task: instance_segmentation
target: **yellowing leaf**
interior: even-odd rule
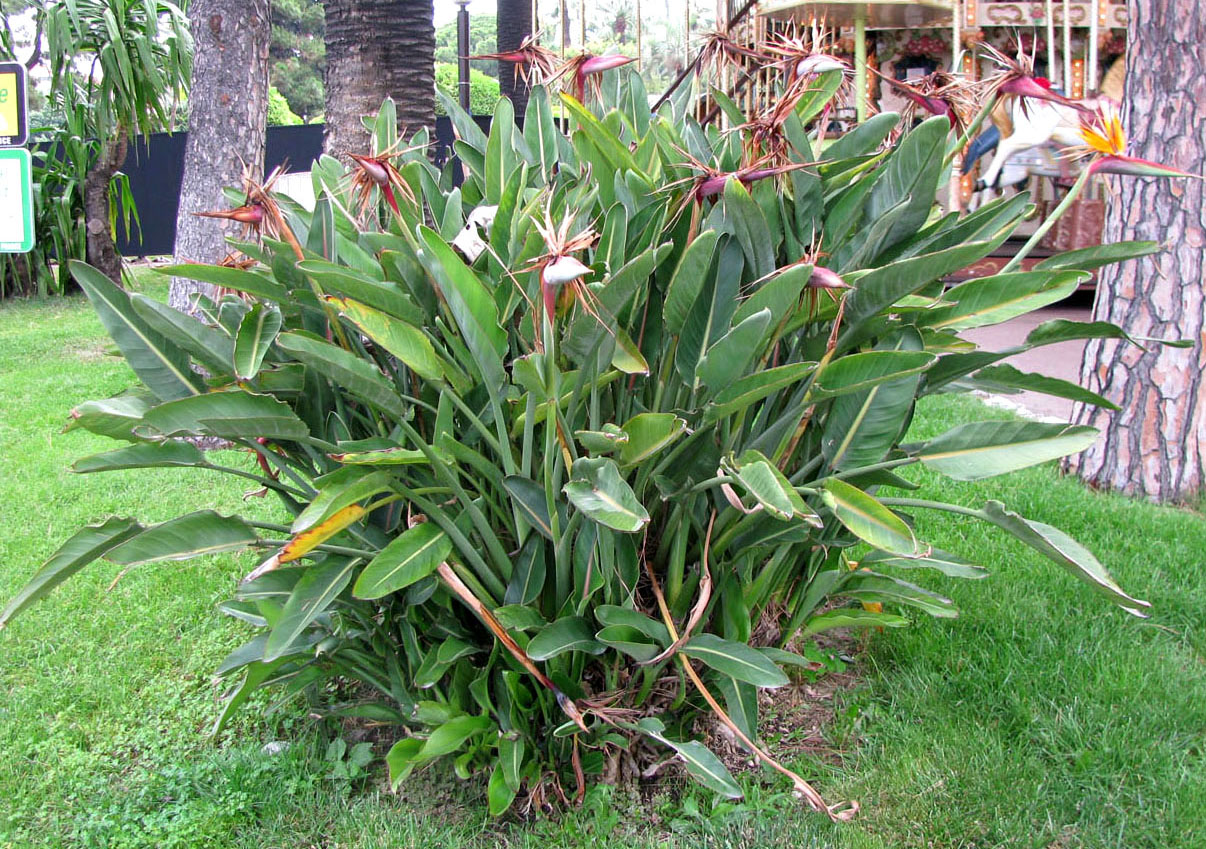
[[[279,562],[284,563],[296,560],[303,556],[325,541],[359,520],[366,512],[365,508],[357,504],[353,504],[338,511],[325,521],[314,527],[294,537],[282,550],[279,557]]]

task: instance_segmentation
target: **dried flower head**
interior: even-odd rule
[[[556,72],[558,61],[556,53],[539,45],[534,35],[527,35],[516,49],[504,52],[475,55],[468,58],[480,60],[496,60],[511,63],[514,67],[514,74],[517,81],[521,78],[527,84],[539,84],[553,77]]]

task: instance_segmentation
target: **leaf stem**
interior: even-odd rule
[[[1077,180],[1061,202],[1044,221],[1020,250],[1002,269],[1000,273],[1007,273],[1018,267],[1022,261],[1033,249],[1046,234],[1058,219],[1062,216],[1081,193],[1092,173],[1090,168],[1085,167]]]

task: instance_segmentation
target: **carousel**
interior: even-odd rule
[[[1032,0],[1026,3],[1003,0],[876,0],[872,3],[849,0],[765,0],[756,6],[754,29],[765,31],[776,27],[822,25],[840,31],[839,47],[847,52],[855,68],[858,99],[852,121],[860,121],[873,111],[899,111],[907,104],[898,91],[883,79],[907,82],[944,68],[976,80],[992,68],[985,44],[1011,56],[1020,49],[1033,57],[1038,73],[1049,80],[1054,89],[1075,100],[1098,97],[1122,100],[1127,11],[1122,0]],[[983,135],[970,144],[953,179],[949,202],[952,208],[974,208],[998,192],[1028,190],[1039,205],[1055,204],[1074,179],[1070,164],[1060,154],[1056,122],[1001,110]],[[1078,201],[1044,240],[1045,254],[1100,243],[1105,205],[1099,185]]]

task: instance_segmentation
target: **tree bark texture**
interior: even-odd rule
[[[1203,490],[1203,457],[1206,452],[1206,386],[1202,380],[1206,357],[1204,279],[1206,268],[1206,216],[1202,180],[1110,177],[1112,192],[1105,229],[1105,242],[1127,239],[1156,240],[1167,248],[1156,256],[1109,267],[1100,274],[1092,318],[1116,323],[1134,337],[1191,340],[1187,350],[1149,345],[1146,350],[1115,340],[1092,340],[1085,349],[1080,382],[1122,407],[1117,413],[1077,404],[1073,421],[1101,428],[1102,439],[1065,465],[1092,485],[1165,501],[1185,501]],[[1131,0],[1124,119],[1131,132],[1131,154],[1202,175],[1206,171],[1206,8],[1197,0]]]
[[[525,38],[532,33],[531,4],[530,0],[498,0],[497,9],[497,43],[496,52],[502,53],[517,49]],[[528,87],[522,76],[516,74],[516,64],[498,60],[498,77],[500,85],[500,95],[511,98],[516,114],[522,117],[525,113],[528,93]]]
[[[188,9],[195,51],[189,106],[189,126],[173,256],[176,262],[219,262],[227,253],[226,236],[240,236],[242,224],[196,217],[195,212],[230,208],[222,189],[241,186],[245,166],[256,180],[262,178],[266,128],[270,27],[269,0],[191,0]],[[190,311],[192,295],[198,291],[212,297],[214,287],[175,278],[170,289],[169,304],[179,310]]]
[[[396,104],[400,137],[408,137],[423,127],[435,127],[434,68],[435,41],[432,0],[329,0],[325,3],[327,72],[326,79],[325,150],[333,156],[369,152],[370,137],[362,122],[362,116],[376,114],[386,96],[392,97]]]
[[[128,131],[119,128],[117,135],[103,143],[97,160],[87,172],[84,183],[84,204],[86,235],[86,257],[88,262],[116,283],[121,284],[122,261],[115,245],[110,227],[110,186],[113,176],[125,159],[128,143]]]

